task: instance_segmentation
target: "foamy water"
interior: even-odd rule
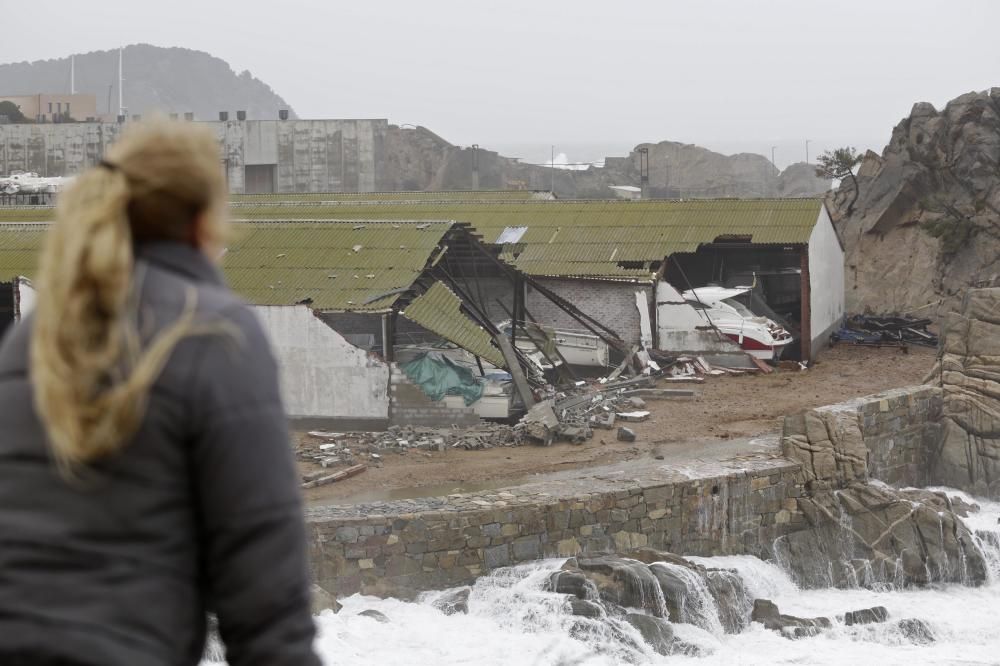
[[[823,589],[801,590],[779,566],[748,556],[689,558],[705,566],[738,570],[751,597],[772,599],[783,613],[803,617],[825,616],[835,620],[833,628],[817,636],[792,641],[755,623],[738,635],[723,634],[717,622],[701,622],[703,628],[690,624],[672,624],[676,637],[701,649],[701,657],[661,656],[650,650],[629,624],[570,616],[562,595],[541,591],[546,578],[565,560],[547,560],[500,571],[477,582],[469,599],[469,613],[446,616],[431,605],[439,593],[430,594],[414,603],[356,595],[340,600],[344,608],[337,614],[328,611],[316,618],[320,633],[316,646],[327,664],[397,666],[467,664],[479,665],[598,666],[617,664],[868,664],[911,666],[918,664],[1000,664],[1000,547],[985,543],[991,571],[989,583],[978,588],[949,585],[891,591]],[[976,499],[949,490],[981,505],[982,511],[966,520],[971,529],[1000,536],[1000,504]],[[888,623],[848,627],[834,619],[845,612],[880,605],[889,609]],[[935,636],[935,643],[914,646],[894,624],[905,617],[923,620]],[[389,618],[388,624],[358,614],[367,609],[375,609]],[[698,605],[690,609],[692,619],[705,613]]]

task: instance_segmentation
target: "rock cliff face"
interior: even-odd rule
[[[236,110],[246,110],[249,119],[275,119],[279,109],[289,109],[288,104],[267,85],[246,71],[238,74],[224,61],[207,53],[181,48],[166,48],[143,44],[125,46],[123,56],[124,100],[130,114],[147,114],[153,111],[182,113],[193,112],[198,120],[217,120],[219,111],[228,111],[234,119]],[[42,61],[0,64],[0,95],[26,95],[44,93],[69,92],[70,62],[69,57]],[[118,51],[114,49],[81,54],[75,57],[76,90],[96,95],[98,113],[117,113],[118,88],[117,83]]]
[[[869,152],[858,171],[858,198],[851,216],[846,211],[856,189],[848,179],[828,198],[829,207],[845,245],[847,266],[847,305],[849,311],[901,312],[918,310],[925,315],[938,316],[954,308],[963,290],[981,281],[993,279],[1000,271],[997,261],[1000,256],[1000,87],[986,92],[968,93],[950,101],[941,112],[928,103],[915,104],[910,115],[894,128],[891,139],[881,156]]]
[[[613,185],[641,186],[640,162],[642,151],[647,151],[649,171],[648,196],[656,198],[754,197],[786,197],[819,196],[828,190],[830,183],[815,176],[811,166],[796,163],[779,173],[764,156],[746,153],[727,156],[694,145],[666,141],[654,144],[640,144],[626,157],[608,157],[604,167],[592,167],[585,170],[557,170],[522,163],[481,148],[477,150],[455,146],[425,128],[403,128],[391,126],[386,141],[390,163],[388,168],[389,180],[404,190],[507,189],[554,189],[559,198],[608,198],[614,195],[609,187]]]
[[[965,297],[961,311],[949,315],[942,343],[942,355],[933,377],[943,390],[943,433],[940,446],[932,460],[938,482],[996,499],[1000,497],[1000,288],[971,289]]]

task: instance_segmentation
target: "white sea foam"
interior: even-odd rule
[[[469,599],[469,613],[446,616],[431,605],[433,596],[414,603],[356,595],[340,600],[344,607],[337,615],[327,611],[316,619],[321,632],[316,644],[327,665],[434,666],[469,664],[480,666],[607,666],[621,664],[669,664],[730,665],[775,664],[915,666],[926,664],[1000,664],[1000,575],[979,587],[947,585],[905,590],[827,589],[800,590],[779,566],[747,556],[689,558],[704,566],[738,570],[751,597],[772,599],[783,613],[804,617],[826,616],[835,620],[833,628],[814,637],[791,641],[757,623],[736,636],[710,632],[692,625],[673,624],[676,638],[701,650],[700,656],[659,656],[643,643],[638,633],[628,623],[586,619],[570,615],[563,596],[542,590],[549,573],[559,568],[563,560],[549,560],[503,570],[477,582]],[[1000,504],[962,496],[981,505],[982,511],[966,520],[972,530],[1000,536]],[[889,622],[849,627],[835,618],[845,612],[880,605],[889,609]],[[923,620],[936,638],[932,644],[918,645],[907,639],[896,623],[905,617]],[[992,563],[1000,561],[1000,539],[983,545]],[[388,624],[358,614],[365,609],[376,609],[389,618]]]

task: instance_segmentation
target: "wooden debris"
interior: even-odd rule
[[[302,484],[303,489],[317,487],[352,477],[366,470],[367,466],[363,464],[359,464],[344,469],[332,474],[326,476],[322,476],[307,481]]]
[[[759,370],[765,374],[770,374],[774,372],[774,368],[762,360],[754,356],[750,356],[751,361],[756,365]]]

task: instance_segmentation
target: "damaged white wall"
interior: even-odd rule
[[[810,287],[810,308],[811,354],[814,358],[818,352],[825,347],[831,333],[841,325],[845,311],[845,279],[844,252],[828,214],[825,206],[822,205],[819,218],[811,233],[808,248]]]
[[[18,277],[15,281],[16,292],[15,296],[16,302],[16,321],[22,319],[30,314],[34,310],[36,299],[36,291],[29,279],[22,277]]]
[[[280,368],[281,389],[286,411],[290,417],[309,417],[352,420],[383,420],[388,418],[389,400],[388,394],[389,366],[346,341],[341,335],[317,318],[307,306],[253,306],[269,337]]]
[[[656,286],[656,305],[657,343],[660,350],[672,352],[740,352],[740,346],[709,328],[707,320],[685,301],[680,292],[667,282],[661,281]]]

